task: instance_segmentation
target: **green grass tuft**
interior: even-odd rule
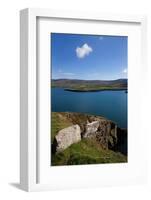
[[[62,129],[72,125],[72,123],[60,114],[56,112],[52,112],[51,115],[51,141],[53,142],[55,136],[58,132],[59,131]]]

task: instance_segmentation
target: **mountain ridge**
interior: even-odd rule
[[[65,90],[74,91],[90,91],[107,90],[119,90],[124,89],[122,90],[127,90],[127,84],[128,80],[126,79],[107,80],[91,80],[73,79],[52,79],[51,84],[52,87],[64,88]]]

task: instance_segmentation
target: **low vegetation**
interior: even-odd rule
[[[55,112],[52,112],[51,117],[51,141],[53,142],[55,136],[58,132],[60,130],[67,127],[72,125],[72,123],[68,120],[67,119],[67,118],[60,114]]]
[[[127,157],[122,154],[118,152],[115,152],[110,150],[106,150],[102,149],[100,145],[94,140],[90,139],[84,139],[77,143],[72,145],[68,148],[62,152],[55,155],[52,155],[52,165],[70,165],[87,164],[91,164],[110,163],[114,163],[127,162]]]

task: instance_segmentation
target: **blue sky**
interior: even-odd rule
[[[55,79],[63,78],[72,79],[97,80],[113,80],[123,78],[127,78],[127,48],[128,38],[125,36],[116,36],[94,35],[68,34],[55,33],[51,33],[50,38],[51,36],[51,64],[52,78]]]

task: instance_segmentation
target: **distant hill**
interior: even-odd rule
[[[54,87],[58,87],[63,88],[67,90],[78,91],[88,91],[105,90],[121,90],[119,89],[127,90],[127,79],[108,80],[87,80],[69,79],[53,79],[51,83],[51,86]]]

